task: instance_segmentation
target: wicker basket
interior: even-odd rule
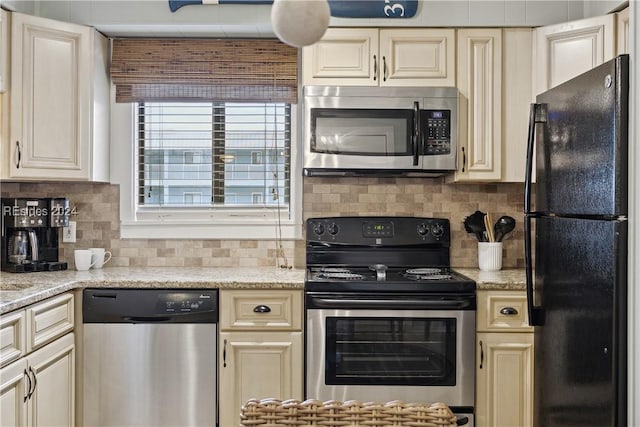
[[[332,400],[324,402],[312,399],[301,401],[293,399],[289,400],[267,399],[250,399],[242,408],[240,416],[241,422],[239,427],[289,427],[306,426],[339,427],[385,427],[389,426],[418,427],[456,426],[456,418],[448,406],[442,403],[425,404],[413,403],[405,403],[397,400],[385,403],[350,401],[341,402]]]

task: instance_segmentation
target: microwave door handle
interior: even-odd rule
[[[420,125],[419,121],[420,117],[420,113],[419,102],[414,102],[413,127],[412,147],[413,153],[413,166],[418,166],[419,162],[419,137]]]

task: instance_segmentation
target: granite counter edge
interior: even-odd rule
[[[134,280],[126,281],[120,280],[114,281],[105,280],[85,281],[73,281],[41,289],[34,289],[30,292],[28,288],[21,291],[15,291],[18,296],[5,302],[0,302],[0,316],[66,292],[89,288],[102,288],[145,289],[149,288],[160,289],[220,289],[224,290],[239,289],[264,289],[269,290],[284,289],[304,289],[304,283],[280,282],[266,282],[262,283],[235,281],[168,281],[146,280]],[[2,291],[8,293],[13,291]]]

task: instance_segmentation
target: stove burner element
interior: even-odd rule
[[[443,270],[439,268],[413,268],[415,269],[410,269],[406,270],[406,273],[412,275],[427,275],[440,274]]]
[[[352,280],[361,280],[365,278],[362,274],[352,273],[349,269],[341,268],[336,268],[324,267],[319,270],[317,274],[317,278],[322,279],[329,279]]]
[[[448,274],[439,268],[417,268],[413,269],[409,269],[403,274],[407,279],[414,280],[449,280],[453,278],[452,275]]]

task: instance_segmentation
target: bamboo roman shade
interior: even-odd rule
[[[112,80],[116,87],[116,102],[183,101],[248,101],[297,103],[297,49],[282,43],[275,39],[149,39],[129,38],[113,40],[110,72]]]

